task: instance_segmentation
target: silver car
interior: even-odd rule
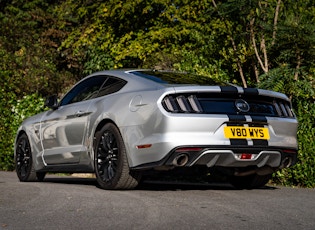
[[[78,82],[58,103],[56,95],[51,97],[44,104],[51,109],[26,119],[18,129],[15,144],[15,155],[16,171],[20,181],[42,181],[47,172],[84,173],[95,173],[99,186],[104,189],[131,189],[137,186],[143,174],[163,171],[170,172],[179,170],[188,171],[191,175],[195,172],[223,172],[236,188],[254,188],[264,186],[275,171],[295,164],[297,157],[297,121],[287,96],[276,92],[251,88],[244,88],[216,81],[211,78],[181,73],[151,70],[114,70],[95,73]]]

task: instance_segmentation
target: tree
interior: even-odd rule
[[[71,76],[61,64],[60,56],[56,48],[60,45],[58,39],[53,31],[55,20],[52,14],[53,3],[57,3],[59,1],[49,1],[51,2],[37,0],[27,1],[16,0],[6,4],[6,6],[0,14],[0,27],[1,31],[0,40],[0,46],[10,58],[2,60],[6,63],[4,70],[12,70],[11,76],[15,82],[14,90],[19,97],[30,93],[37,92],[42,95],[56,93],[60,91],[61,82],[67,81],[67,76]],[[27,84],[27,88],[23,87]]]
[[[212,26],[217,22],[211,22],[202,16],[212,5],[207,0],[191,1],[172,1],[168,0],[147,2],[142,0],[136,1],[118,1],[112,0],[105,3],[85,4],[77,3],[73,1],[66,1],[63,6],[72,9],[71,16],[75,12],[84,12],[77,15],[77,19],[83,23],[83,26],[76,28],[71,32],[69,37],[65,40],[61,48],[65,52],[69,53],[69,49],[72,49],[72,55],[77,55],[78,59],[84,60],[84,66],[86,72],[103,69],[125,67],[177,68],[185,70],[190,69],[195,69],[188,66],[188,62],[182,63],[184,58],[194,58],[195,67],[202,66],[198,69],[208,69],[214,75],[224,78],[227,74],[223,72],[219,66],[221,61],[216,60],[218,48],[212,49],[216,44],[210,32]],[[58,11],[62,14],[65,11]],[[202,62],[197,60],[202,58]]]
[[[53,43],[48,43],[55,37],[49,32],[54,23],[54,19],[51,14],[52,7],[59,1],[42,1],[38,0],[28,1],[14,0],[16,1],[0,1],[0,56],[1,60],[0,67],[0,135],[2,139],[0,146],[0,170],[13,170],[13,146],[15,134],[17,130],[17,124],[22,121],[20,115],[23,114],[29,116],[39,111],[40,106],[34,98],[40,98],[49,94],[59,93],[63,87],[63,82],[70,81],[67,76],[71,76],[66,69],[60,67],[58,64],[60,57],[56,48]],[[29,111],[25,113],[16,114],[14,108],[20,100],[24,100],[24,97],[28,98],[30,94],[35,95],[31,101],[27,99],[27,103],[23,103],[24,109]]]

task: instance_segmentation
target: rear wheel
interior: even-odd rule
[[[106,189],[130,189],[135,188],[138,184],[141,178],[139,172],[130,171],[127,159],[125,147],[122,138],[118,129],[115,125],[111,123],[107,123],[101,130],[96,133],[96,143],[94,151],[95,153],[95,170],[97,181],[101,188]]]
[[[253,174],[254,175],[244,176],[233,176],[229,177],[229,181],[235,188],[240,189],[252,189],[259,188],[267,184],[268,182],[271,178],[272,174],[265,175],[261,175]]]
[[[39,176],[41,182],[44,178],[45,174],[41,173],[37,173],[35,172],[33,160],[32,155],[31,148],[28,137],[24,132],[17,140],[16,146],[15,163],[16,172],[18,177],[20,181],[25,182],[33,181],[37,181]]]

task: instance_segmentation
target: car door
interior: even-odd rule
[[[66,94],[59,104],[57,109],[48,111],[43,117],[41,121],[41,137],[43,149],[43,154],[42,156],[44,161],[47,165],[60,164],[74,164],[79,162],[81,154],[87,151],[86,147],[84,144],[88,124],[91,111],[89,111],[91,100],[97,96],[100,88],[106,79],[106,77],[100,76],[94,76],[96,77],[91,77],[80,82]]]

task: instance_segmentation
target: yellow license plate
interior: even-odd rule
[[[259,139],[268,140],[270,139],[269,132],[268,128],[260,127],[251,127],[233,126],[225,126],[224,128],[224,132],[225,138],[234,139]]]

